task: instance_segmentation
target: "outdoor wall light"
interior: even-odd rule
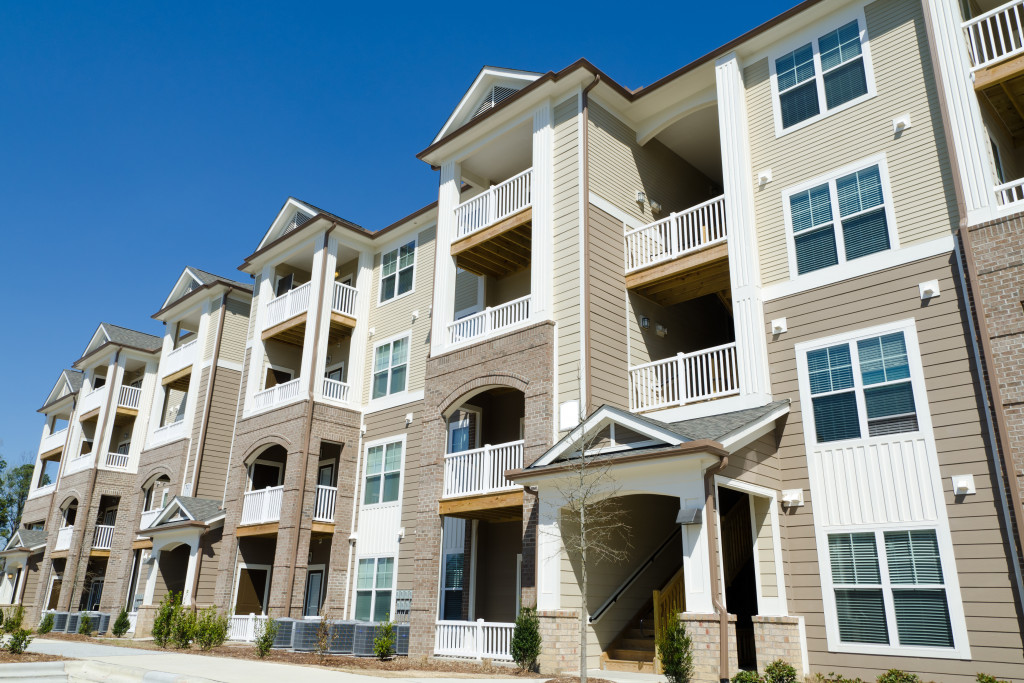
[[[662,205],[658,202],[652,200],[650,203],[651,208],[653,213],[658,214],[662,213]]]
[[[976,489],[972,473],[964,475],[954,475],[951,477],[954,494],[958,496],[968,495],[972,495],[976,493]]]
[[[787,508],[804,506],[803,489],[789,489],[782,492],[782,505]]]
[[[646,200],[646,196],[645,192],[641,190],[636,190],[636,199],[637,203],[644,203]]]
[[[920,299],[925,300],[939,296],[940,290],[938,279],[925,282],[919,284]]]
[[[645,316],[641,316],[640,321],[641,328],[645,329],[649,329],[650,325],[650,319]]]

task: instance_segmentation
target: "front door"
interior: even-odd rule
[[[322,590],[323,576],[323,570],[318,569],[316,570],[310,570],[307,575],[303,616],[315,616],[319,615]]]
[[[55,610],[57,606],[58,601],[61,590],[62,582],[61,575],[57,574],[51,583],[51,587],[46,609],[49,610]]]
[[[91,584],[88,598],[86,606],[86,610],[94,611],[99,609],[104,583],[103,579],[96,579]]]
[[[235,611],[235,615],[264,614],[266,590],[268,583],[268,570],[244,567],[240,569]]]

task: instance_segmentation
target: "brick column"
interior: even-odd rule
[[[798,673],[807,673],[806,664],[803,659],[800,618],[792,616],[762,616],[754,615],[753,620],[755,639],[757,669],[763,673],[767,664],[778,659],[782,659],[794,667]]]
[[[547,675],[553,675],[568,671],[578,671],[580,651],[579,647],[579,610],[546,610],[538,612],[542,642],[541,653],[538,661],[541,672]]]
[[[707,614],[683,613],[679,617],[692,641],[693,664],[694,668],[692,682],[697,683],[719,683],[720,645],[720,623],[717,615]],[[738,670],[738,658],[735,626],[737,616],[729,614],[729,676],[735,675]]]

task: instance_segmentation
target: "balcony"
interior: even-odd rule
[[[350,394],[351,388],[349,384],[329,378],[324,378],[323,383],[323,396],[327,399],[343,402],[348,402]]]
[[[629,371],[630,411],[641,412],[691,404],[738,394],[740,390],[736,342],[690,353],[681,353],[673,357],[633,367]]]
[[[166,443],[185,437],[185,422],[182,415],[181,418],[174,422],[155,429],[152,434],[150,441],[150,445]]]
[[[160,369],[161,377],[167,377],[180,372],[188,368],[194,364],[198,348],[198,340],[195,339],[171,351],[163,358]]]
[[[257,490],[245,492],[240,525],[252,525],[279,522],[283,491],[283,486],[276,486]]]
[[[112,541],[114,529],[114,525],[95,525],[92,547],[95,550],[110,550],[112,545]]]
[[[289,402],[302,395],[301,388],[301,378],[297,378],[287,382],[276,385],[270,388],[256,393],[253,397],[253,410],[263,410],[272,408],[283,404]]]
[[[137,416],[141,398],[141,389],[136,387],[128,386],[121,386],[118,397],[118,410],[122,412],[127,412]]]
[[[69,549],[71,544],[71,539],[73,531],[73,526],[69,526],[58,529],[57,537],[54,548],[55,551],[65,551]]]
[[[1001,6],[965,21],[963,27],[967,42],[973,70],[978,71],[1024,54],[1024,1],[1014,0]]]
[[[306,314],[310,308],[312,294],[312,282],[306,283],[288,291],[270,301],[266,307],[262,335],[262,339],[277,338],[285,342],[302,345],[305,331]]]
[[[337,493],[337,487],[331,486],[318,485],[317,487],[313,520],[315,521],[333,523],[334,521],[335,506]]]
[[[107,454],[105,462],[107,468],[117,470],[127,471],[129,463],[129,455],[113,452]]]
[[[92,389],[81,398],[78,408],[78,412],[82,419],[86,419],[89,413],[99,408],[103,401],[104,391],[107,387],[105,385]]]
[[[39,451],[41,455],[51,454],[64,448],[67,436],[67,427],[61,430],[48,435],[42,439]]]
[[[150,510],[142,513],[140,523],[140,530],[145,530],[151,527],[159,515],[163,511],[162,507],[157,509]]]
[[[68,461],[62,474],[65,477],[78,472],[86,470],[91,468],[95,462],[95,453],[86,453]]]
[[[455,208],[456,237],[451,246],[451,253],[459,267],[479,275],[502,277],[530,265],[532,209],[531,191],[532,167],[462,203]]]
[[[453,345],[458,345],[498,334],[528,322],[530,318],[531,300],[531,294],[509,302],[463,318],[448,325],[448,344]]]
[[[487,445],[482,448],[447,454],[444,461],[444,497],[451,497],[473,495],[520,489],[522,487],[507,480],[504,475],[504,471],[522,468],[524,441],[520,440],[493,446]]]

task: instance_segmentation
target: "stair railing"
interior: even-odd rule
[[[644,571],[650,567],[661,553],[668,547],[670,543],[676,536],[681,534],[681,526],[676,526],[666,539],[648,557],[612,594],[589,618],[589,623],[596,623],[615,602],[631,587]]]
[[[670,623],[672,615],[685,611],[685,592],[684,571],[681,567],[677,572],[662,589],[653,591],[652,599],[655,639],[655,657],[654,661],[655,673],[663,673],[661,669],[660,654],[657,647],[657,640],[662,629]]]

